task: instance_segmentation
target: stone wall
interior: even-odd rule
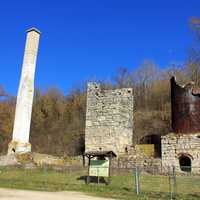
[[[85,145],[86,151],[97,151],[101,150],[104,151],[108,151],[112,150],[118,155],[125,154],[128,148],[133,145],[133,92],[131,88],[127,88],[112,90],[102,90],[99,84],[93,82],[89,82],[87,90],[87,105],[86,118],[85,141]]]
[[[155,157],[145,155],[138,147],[137,147],[130,149],[130,151],[126,155],[120,156],[112,160],[112,167],[114,168],[127,169],[125,168],[132,169],[137,166],[141,168],[139,169],[153,173],[160,173],[162,172],[162,168],[161,159],[159,158],[153,158]]]
[[[176,166],[181,172],[179,160],[181,156],[185,156],[189,158],[190,158],[191,162],[192,172],[195,172],[197,169],[199,172],[200,160],[200,133],[198,134],[177,134],[171,133],[165,136],[162,136],[162,166],[166,168],[169,166]]]

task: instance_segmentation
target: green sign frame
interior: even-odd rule
[[[109,164],[110,164],[109,160],[91,160],[90,163],[89,172],[89,176],[105,177],[109,177]]]

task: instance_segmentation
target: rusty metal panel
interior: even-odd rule
[[[198,89],[193,88],[193,84],[189,83],[184,86],[179,86],[176,82],[175,77],[172,77],[170,81],[171,81],[171,101],[172,121],[172,128],[173,132],[178,133],[193,133],[200,132],[200,94]]]

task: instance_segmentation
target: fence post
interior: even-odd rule
[[[98,186],[100,181],[99,172],[99,167],[97,167],[97,180]]]
[[[172,166],[172,171],[170,167],[169,168],[169,183],[170,195],[170,199],[172,200],[176,199],[176,173],[175,166]]]
[[[140,193],[140,175],[139,168],[140,167],[136,166],[134,171],[135,181],[136,194],[139,195]]]
[[[173,192],[174,196],[173,194],[173,199],[176,199],[176,194],[177,190],[176,192],[177,187],[176,180],[176,169],[174,165],[173,168]]]

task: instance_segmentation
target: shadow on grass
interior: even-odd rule
[[[89,176],[89,182],[91,183],[95,183],[99,184],[97,183],[104,184],[108,184],[108,180],[107,182],[104,177],[99,177],[99,180],[98,177],[94,176]],[[79,176],[81,177],[77,178],[77,180],[81,180],[85,182],[86,184],[88,180],[88,176]]]

